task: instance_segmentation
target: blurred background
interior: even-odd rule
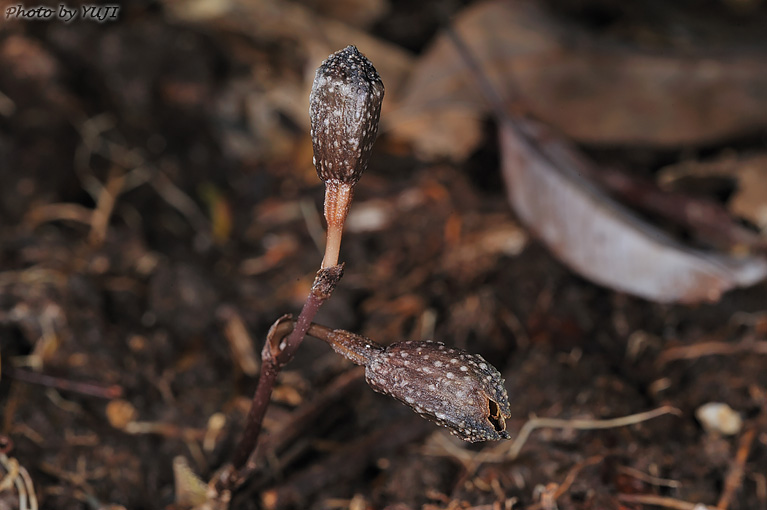
[[[369,336],[383,344],[405,339],[434,339],[481,354],[504,374],[512,403],[512,436],[531,415],[569,419],[606,419],[672,405],[675,413],[623,428],[595,431],[549,429],[533,433],[518,458],[477,456],[489,445],[465,445],[365,385],[362,373],[311,338],[278,379],[254,478],[233,500],[231,508],[565,508],[691,508],[767,509],[767,285],[767,5],[761,0],[651,1],[639,3],[610,0],[487,1],[315,0],[170,0],[102,5],[81,3],[0,4],[0,408],[2,443],[0,508],[23,508],[13,458],[27,473],[41,508],[190,508],[201,503],[192,472],[206,481],[232,456],[256,384],[264,334],[277,317],[301,309],[324,249],[323,188],[314,171],[308,125],[308,98],[314,71],[328,55],[353,43],[374,63],[387,87],[379,134],[370,166],[357,187],[341,251],[346,275],[316,321]],[[41,4],[56,12],[46,21],[29,12]],[[476,65],[469,65],[449,33],[465,44]],[[69,23],[61,17],[61,5],[76,13]]]

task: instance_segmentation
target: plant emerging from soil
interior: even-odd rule
[[[365,368],[366,381],[374,390],[394,397],[409,406],[420,415],[448,428],[455,435],[470,442],[507,439],[506,421],[510,416],[509,400],[500,373],[481,357],[437,342],[405,341],[382,347],[371,340],[347,331],[332,329],[312,322],[321,306],[331,295],[343,274],[343,264],[338,263],[342,233],[353,195],[354,187],[367,167],[378,129],[384,86],[373,64],[352,45],[329,56],[317,70],[310,97],[310,113],[314,160],[318,175],[325,184],[324,214],[328,226],[324,258],[300,314],[295,320],[289,315],[281,317],[271,327],[262,351],[262,368],[242,437],[235,450],[231,463],[215,483],[220,495],[229,492],[245,481],[252,467],[248,461],[254,453],[264,416],[278,373],[294,356],[306,334],[328,342],[337,353]]]

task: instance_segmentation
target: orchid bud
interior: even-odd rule
[[[506,429],[506,421],[511,415],[507,393],[500,373],[480,356],[471,354],[457,348],[450,348],[439,342],[409,341],[390,345],[366,366],[366,380],[374,390],[392,396],[411,407],[420,415],[450,429],[451,433],[469,442],[505,439],[510,438]]]
[[[367,167],[378,130],[379,117],[384,94],[384,86],[373,64],[352,45],[327,57],[317,70],[310,95],[310,111],[311,133],[314,154],[313,159],[318,175],[326,185],[324,214],[328,225],[326,252],[322,267],[327,268],[337,264],[343,228],[353,195],[353,188]]]
[[[497,369],[485,361],[481,356],[468,353],[460,349],[447,347],[444,343],[425,341],[409,341],[396,343],[384,348],[368,338],[350,332],[312,324],[307,334],[325,340],[335,351],[356,364],[365,366],[366,381],[374,390],[394,397],[409,406],[422,416],[450,429],[451,433],[469,442],[505,439],[510,438],[506,428],[506,421],[511,415],[507,392],[504,386],[504,381]]]
[[[327,57],[317,70],[310,97],[310,117],[315,166],[319,177],[326,183],[333,180],[352,185],[356,184],[367,166],[377,133],[381,107],[384,94],[384,86],[373,64],[352,45]]]

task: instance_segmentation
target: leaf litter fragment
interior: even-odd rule
[[[596,283],[653,301],[692,303],[703,301],[717,302],[722,293],[734,287],[752,285],[767,277],[767,260],[755,256],[705,252],[682,245],[657,228],[644,221],[604,193],[583,176],[595,175],[594,164],[573,146],[541,124],[515,117],[507,113],[502,101],[463,39],[454,30],[448,29],[447,33],[461,56],[473,73],[489,104],[493,106],[498,119],[503,172],[509,201],[519,217],[549,248],[564,263],[579,274]]]
[[[767,261],[758,257],[705,252],[682,245],[654,226],[642,220],[582,177],[591,163],[573,147],[535,124],[505,118],[500,121],[500,139],[503,172],[509,200],[518,216],[552,251],[566,265],[593,282],[653,301],[692,303],[704,301],[716,302],[723,293],[733,288],[753,285],[767,276]]]
[[[604,40],[572,24],[565,23],[544,7],[545,3],[520,0],[492,0],[473,4],[459,13],[454,24],[455,29],[467,43],[492,81],[514,97],[526,111],[577,142],[607,145],[628,144],[665,147],[706,143],[762,129],[767,125],[767,97],[763,92],[767,87],[767,68],[763,48],[743,51],[735,45],[718,47],[703,41],[687,52],[672,46],[658,51],[616,41]],[[448,156],[457,160],[465,158],[478,143],[482,114],[488,110],[463,62],[443,33],[419,59],[395,111],[386,117],[394,134],[412,143],[419,152],[428,156]]]

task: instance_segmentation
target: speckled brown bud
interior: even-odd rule
[[[505,422],[510,416],[510,407],[504,381],[499,372],[479,355],[473,355],[459,349],[450,348],[439,342],[408,341],[390,345],[366,366],[366,378],[370,386],[376,391],[390,395],[411,407],[420,415],[450,429],[451,433],[469,442],[505,439],[509,438]]]
[[[408,341],[393,344],[385,348],[365,337],[342,330],[333,330],[313,323],[308,333],[329,343],[336,352],[355,363],[366,367],[366,380],[374,390],[392,396],[409,406],[422,416],[450,429],[451,433],[467,441],[474,442],[509,438],[506,428],[506,421],[510,416],[510,407],[504,381],[499,372],[479,355],[473,355],[457,348],[450,348],[439,342],[419,341]]]
[[[317,70],[310,96],[310,115],[315,167],[319,176],[325,182],[332,180],[354,185],[367,167],[373,144],[376,138],[384,89],[382,81],[372,63],[353,46],[349,46],[328,57]]]
[[[314,155],[313,159],[318,175],[325,183],[324,215],[328,225],[326,246],[322,267],[327,268],[337,265],[343,228],[353,196],[353,188],[367,167],[377,133],[384,88],[379,76],[372,63],[352,45],[328,57],[317,70],[310,97],[310,120]]]

